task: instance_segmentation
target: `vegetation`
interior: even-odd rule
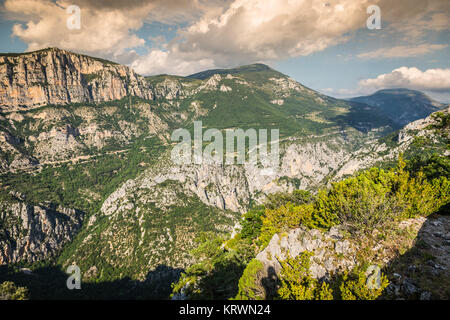
[[[343,300],[374,300],[380,296],[385,288],[389,285],[389,281],[385,275],[380,274],[379,284],[372,288],[367,285],[369,279],[367,274],[362,271],[357,272],[353,272],[350,276],[348,273],[344,273],[341,282],[340,287],[340,295]]]
[[[28,292],[27,288],[23,287],[19,287],[14,284],[14,283],[10,281],[6,281],[0,284],[0,300],[24,300],[28,299]]]
[[[281,275],[281,286],[278,292],[279,298],[286,300],[332,300],[333,298],[332,291],[326,282],[321,283],[316,279],[311,276],[309,271],[311,254],[307,252],[294,258],[289,257],[283,261],[281,261],[282,268]]]
[[[258,272],[262,271],[263,265],[259,260],[253,259],[248,265],[245,269],[242,276],[239,280],[239,291],[236,297],[237,300],[255,300],[262,296],[262,292],[254,292],[258,286],[257,282],[259,279],[257,277]]]
[[[405,156],[411,161],[400,160],[395,168],[373,168],[313,193],[302,190],[268,196],[264,205],[254,207],[243,216],[240,232],[232,238],[227,237],[220,227],[234,225],[236,214],[205,205],[196,197],[187,196],[174,181],[167,181],[152,189],[165,188],[175,192],[177,204],[159,208],[151,201],[141,202],[142,194],[130,194],[129,202],[134,208],[120,216],[95,216],[104,200],[125,181],[135,178],[155,162],[168,147],[166,139],[171,129],[184,126],[192,130],[192,120],[202,120],[204,128],[280,129],[280,138],[299,138],[309,142],[313,139],[324,141],[338,128],[351,138],[352,144],[358,145],[362,136],[357,131],[365,132],[372,128],[379,128],[377,136],[398,126],[374,109],[359,103],[350,103],[321,95],[305,87],[290,83],[288,78],[264,65],[257,64],[229,70],[213,70],[194,75],[189,78],[162,75],[145,78],[155,89],[154,93],[172,90],[163,86],[166,80],[175,81],[180,88],[196,89],[207,83],[202,81],[214,74],[231,74],[239,80],[222,77],[221,83],[227,90],[196,90],[177,100],[159,96],[151,101],[129,96],[120,100],[97,104],[76,103],[65,106],[43,106],[32,110],[16,112],[23,120],[0,121],[0,130],[18,138],[13,147],[26,156],[33,157],[37,148],[36,137],[57,127],[75,131],[83,125],[93,123],[101,131],[113,133],[111,138],[101,145],[87,143],[81,135],[72,135],[81,146],[68,155],[54,154],[55,163],[29,172],[10,172],[1,176],[0,200],[6,202],[19,201],[9,191],[20,191],[26,203],[34,204],[43,203],[76,208],[86,213],[86,221],[95,221],[92,226],[85,225],[75,239],[53,260],[35,264],[31,268],[39,277],[25,279],[16,265],[0,271],[0,280],[13,279],[18,286],[26,284],[32,297],[80,297],[74,292],[68,294],[64,286],[66,275],[63,267],[75,260],[85,273],[93,265],[99,270],[83,286],[85,297],[111,297],[111,291],[118,292],[114,297],[153,297],[149,283],[156,261],[175,262],[184,259],[194,235],[198,235],[190,254],[193,263],[172,286],[173,293],[186,293],[191,299],[255,299],[261,296],[261,289],[256,286],[262,265],[255,257],[275,235],[299,227],[326,230],[337,224],[344,224],[353,235],[371,232],[395,221],[448,210],[450,162],[448,158],[438,156],[442,146],[449,148],[446,136],[442,135],[436,148],[426,148],[431,141],[428,137],[417,137]],[[309,261],[305,254],[282,262],[281,286],[275,297],[287,299],[369,299],[379,297],[378,293],[364,291],[364,276],[358,272],[345,275],[338,286],[317,281],[309,273]],[[448,115],[436,114],[437,123],[428,129],[445,131],[448,127]],[[169,275],[161,281],[167,283],[177,278],[181,270],[159,265]],[[162,121],[163,133],[154,133],[149,127],[155,115]],[[15,159],[15,154],[0,151],[0,156],[10,165]],[[293,182],[298,187],[301,181],[282,176],[277,183]],[[83,74],[84,82],[94,81],[100,74]],[[396,145],[396,134],[383,139],[387,144]],[[4,289],[22,294],[21,287],[13,287],[8,283]],[[85,161],[68,161],[78,156],[90,157]],[[164,287],[157,298],[166,297],[168,288]],[[2,118],[7,119],[10,114],[0,112]],[[140,209],[139,223],[133,214],[138,213]],[[112,62],[96,59],[106,65]],[[164,239],[155,245],[158,236]],[[193,102],[201,111],[192,108]],[[164,240],[167,233],[171,241]]]
[[[262,220],[261,233],[259,237],[262,246],[268,243],[274,234],[289,229],[302,225],[310,228],[327,229],[336,224],[343,224],[349,227],[354,232],[370,232],[375,228],[381,228],[386,224],[396,220],[429,215],[450,201],[450,182],[447,177],[443,176],[429,180],[422,171],[411,173],[405,169],[406,164],[401,157],[398,165],[388,170],[373,168],[363,172],[358,175],[339,182],[334,182],[330,189],[321,189],[311,203],[296,205],[289,203],[276,209],[267,209]],[[434,170],[443,170],[448,163],[444,160],[437,160],[426,167],[427,171]],[[427,172],[430,178],[436,175]]]
[[[203,252],[208,254],[203,255],[200,263],[194,264],[182,275],[181,281],[173,285],[174,293],[179,292],[181,288],[192,288],[184,292],[190,297],[199,298],[218,298],[257,299],[264,295],[258,274],[262,265],[254,258],[268,243],[275,233],[280,233],[299,226],[326,230],[334,225],[341,224],[347,227],[351,236],[370,234],[376,229],[382,231],[384,227],[394,222],[413,217],[430,215],[449,205],[450,199],[450,186],[448,173],[437,177],[436,171],[446,173],[448,164],[444,158],[435,156],[429,159],[425,167],[417,167],[416,160],[404,161],[401,157],[395,167],[387,169],[372,168],[342,181],[333,183],[329,189],[320,189],[316,195],[300,190],[290,194],[281,193],[269,196],[264,206],[257,206],[243,215],[242,230],[232,239],[213,238],[208,241],[205,237],[195,253]],[[377,299],[389,283],[385,275],[380,275],[380,285],[375,289],[368,289],[367,284],[368,275],[362,266],[334,278],[328,283],[320,282],[309,275],[309,254],[305,254],[279,262],[282,266],[279,289],[274,297],[285,299]],[[219,274],[223,277],[223,269],[233,256],[234,275],[227,274],[227,286],[234,290],[223,290],[223,283],[213,278]],[[211,286],[215,282],[217,287]]]

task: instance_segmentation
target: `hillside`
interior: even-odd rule
[[[376,108],[362,103],[351,103],[325,96],[262,64],[256,64],[228,70],[211,70],[187,77],[164,75],[141,77],[129,68],[102,60],[53,48],[32,53],[1,55],[0,73],[2,98],[0,110],[0,202],[2,209],[0,242],[1,278],[16,277],[24,285],[30,280],[19,271],[25,265],[42,280],[32,281],[33,297],[41,297],[47,286],[64,277],[64,269],[72,262],[80,266],[84,282],[90,288],[83,297],[105,297],[112,292],[99,293],[96,285],[145,288],[121,292],[127,297],[168,298],[171,283],[179,278],[181,272],[197,260],[188,253],[196,245],[195,238],[204,232],[226,236],[239,226],[240,216],[272,194],[299,189],[315,191],[328,184],[375,165],[392,165],[400,152],[418,153],[409,146],[421,147],[410,134],[434,141],[435,151],[445,149],[446,141],[415,132],[428,132],[424,126],[404,129],[398,133],[399,126]],[[231,129],[235,128],[280,129],[280,166],[273,175],[264,175],[257,164],[231,165],[175,165],[169,157],[173,143],[169,139],[173,130],[182,127],[192,130],[194,120],[201,120],[204,128]],[[80,297],[66,292],[62,282],[54,293],[69,297]],[[25,212],[31,216],[28,224],[18,225]],[[41,227],[48,221],[52,228]]]
[[[448,123],[450,107],[408,125],[398,134],[399,140],[394,148],[400,148],[412,157],[406,162],[400,157],[396,165],[385,170],[375,167],[334,183],[314,194],[299,189],[291,193],[280,193],[269,196],[262,206],[257,206],[243,215],[240,229],[227,238],[205,233],[198,240],[198,246],[190,253],[199,260],[186,270],[174,287],[172,299],[272,299],[317,300],[341,299],[345,300],[366,299],[448,299],[450,295],[447,270],[450,266],[450,258],[448,253],[449,239],[450,164],[448,160],[450,131]],[[369,287],[369,281],[372,277],[374,287]]]

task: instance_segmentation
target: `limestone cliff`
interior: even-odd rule
[[[81,227],[83,219],[83,213],[77,210],[41,204],[39,205],[31,205],[19,198],[14,197],[15,199],[11,201],[0,202],[0,232],[0,265],[4,264],[15,263],[21,261],[33,262],[42,260],[53,256],[61,250],[63,245],[71,241],[76,233]]]
[[[25,54],[15,55],[0,55],[0,108],[4,111],[24,110],[50,104],[54,105],[85,102],[100,102],[116,100],[128,95],[132,95],[147,99],[153,99],[153,94],[144,78],[138,75],[128,67],[103,60],[69,52],[55,48],[51,48]]]

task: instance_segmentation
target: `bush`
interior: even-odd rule
[[[332,287],[336,289],[336,293],[331,289],[329,284],[325,282],[321,282],[311,276],[309,271],[311,254],[306,252],[294,258],[289,257],[285,260],[280,262],[282,266],[281,276],[281,286],[278,291],[279,298],[287,300],[331,300],[335,299],[350,300],[374,300],[380,296],[389,283],[385,275],[375,272],[370,274],[366,272],[356,271],[350,274],[346,272],[341,276],[331,281]],[[375,286],[369,286],[369,282]]]
[[[419,216],[427,216],[450,202],[450,181],[445,177],[441,177],[430,182],[426,178],[425,174],[420,171],[413,177],[405,168],[405,162],[400,158],[397,167],[386,171],[377,167],[363,172],[358,175],[339,182],[334,182],[330,189],[324,189],[320,190],[312,203],[305,203],[298,205],[289,202],[274,209],[266,209],[262,222],[258,245],[266,246],[274,234],[285,230],[303,226],[309,228],[327,229],[337,224],[344,224],[353,232],[369,233],[375,228],[382,228],[393,221]]]
[[[332,300],[333,298],[332,292],[327,283],[323,282],[321,283],[316,279],[311,276],[309,270],[311,253],[304,253],[294,258],[289,257],[285,260],[280,262],[282,266],[281,276],[280,274],[281,282],[281,286],[278,291],[278,294],[281,299],[288,300]]]
[[[357,176],[332,184],[331,190],[319,192],[316,203],[313,218],[322,220],[322,225],[327,226],[337,222],[346,224],[353,232],[369,232],[375,228],[380,228],[394,220],[412,218],[420,215],[425,216],[437,211],[440,207],[449,202],[449,182],[445,177],[429,182],[422,172],[418,172],[415,177],[411,177],[409,172],[405,170],[405,162],[400,158],[397,167],[387,171],[377,168],[373,168]]]
[[[285,230],[294,228],[303,225],[312,228],[317,226],[312,219],[312,215],[314,211],[314,208],[312,204],[305,204],[298,206],[297,207],[290,203],[273,210],[267,209],[262,220],[261,234],[259,238],[259,244],[263,246],[267,245],[274,234]]]
[[[369,288],[368,283],[368,275],[364,272],[360,271],[349,276],[347,273],[344,273],[340,287],[341,300],[374,300],[380,296],[383,292],[385,288],[390,284],[386,276],[380,273],[379,285],[378,288]]]
[[[24,287],[17,287],[13,282],[9,281],[4,281],[0,286],[0,300],[24,300],[28,299],[28,289]]]
[[[243,273],[241,279],[240,277],[238,286],[239,290],[235,300],[255,300],[263,298],[263,293],[261,285],[257,283],[258,279],[257,275],[263,268],[263,264],[259,260],[253,259],[247,266]]]
[[[258,206],[248,211],[244,216],[242,223],[242,228],[240,232],[240,238],[247,239],[251,242],[259,236],[261,231],[262,223],[262,217],[264,216],[265,210],[264,206]]]
[[[291,193],[281,192],[267,195],[266,201],[263,206],[268,209],[275,209],[286,205],[290,203],[297,206],[303,204],[310,203],[314,200],[314,196],[308,191],[302,190],[295,190]]]

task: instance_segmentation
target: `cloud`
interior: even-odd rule
[[[214,66],[219,67],[231,66],[260,61],[268,62],[295,56],[308,55],[347,40],[345,33],[356,30],[365,24],[366,15],[365,7],[350,0],[339,1],[341,6],[327,5],[323,2],[311,1],[269,0],[236,0],[225,10],[221,14],[204,16],[187,27],[179,31],[179,39],[168,44],[165,53],[168,59],[158,60],[162,63],[166,62],[172,64],[172,61],[182,61],[194,65],[198,65],[198,61],[213,60]],[[136,62],[135,66],[146,73],[154,73],[155,64],[152,60],[149,66],[141,66],[150,59],[142,59]],[[163,50],[151,50],[148,56],[163,56]],[[172,66],[170,65],[161,65],[159,69]],[[195,71],[200,71],[199,67],[191,67]]]
[[[164,50],[159,49],[151,50],[148,55],[161,55],[164,51],[168,58],[160,61],[170,65],[160,65],[157,69],[172,68],[171,61],[182,61],[186,64],[192,64],[192,69],[200,70],[200,65],[196,68],[197,61],[212,59],[215,67],[227,67],[256,62],[269,62],[300,56],[306,56],[349,40],[356,31],[366,27],[367,14],[366,9],[369,5],[376,4],[381,7],[382,19],[387,30],[402,30],[405,34],[412,31],[404,26],[417,21],[416,29],[441,30],[448,28],[448,13],[449,5],[437,0],[422,1],[414,0],[399,0],[394,2],[386,0],[343,0],[329,1],[259,0],[234,0],[224,12],[216,16],[210,15],[201,18],[179,32],[178,40],[167,44]],[[144,73],[154,73],[155,63],[151,62],[148,66],[144,65],[149,59],[141,59],[135,63]],[[433,45],[427,50],[437,50],[439,45]],[[420,47],[414,51],[418,54],[426,49]],[[391,55],[400,54],[398,49],[391,51]]]
[[[365,95],[369,95],[379,90],[397,88],[403,88],[420,91],[424,92],[436,100],[447,103],[450,102],[450,69],[429,69],[422,71],[415,67],[400,67],[385,74],[381,74],[374,78],[360,80],[357,87],[352,89],[342,88],[338,89],[332,88],[325,88],[318,90],[323,93],[339,98],[346,98]]]
[[[174,56],[172,53],[160,50],[153,50],[145,55],[137,58],[131,63],[131,67],[139,74],[172,74],[185,75],[192,74],[200,70],[204,70],[214,68],[215,64],[213,59],[209,58],[197,59],[194,64],[191,61]]]
[[[357,55],[358,58],[365,59],[372,59],[395,58],[400,58],[421,56],[427,54],[431,53],[435,51],[443,49],[449,46],[445,44],[425,44],[413,46],[397,46],[389,48],[381,48],[374,51],[362,53]]]
[[[145,45],[145,41],[129,31],[139,29],[142,25],[142,20],[147,14],[140,12],[139,8],[130,8],[129,12],[125,14],[119,10],[104,10],[100,12],[95,8],[81,7],[81,30],[69,30],[66,26],[67,20],[70,16],[65,10],[72,2],[59,1],[55,2],[50,1],[28,0],[7,0],[4,5],[6,11],[18,16],[27,21],[25,25],[21,24],[15,24],[12,30],[12,34],[18,37],[28,44],[28,51],[55,46],[79,52],[95,54],[101,52],[103,56],[111,56],[123,54],[126,49]]]
[[[140,37],[136,33],[145,23],[154,21],[168,23],[178,23],[192,19],[213,7],[214,2],[183,0],[155,0],[151,1],[137,0],[120,1],[116,0],[12,0],[6,0],[2,9],[3,17],[24,22],[13,25],[12,35],[18,37],[28,44],[27,51],[31,51],[49,47],[55,47],[112,59],[124,63],[128,62],[131,55],[127,51],[140,47],[146,47],[146,40]],[[66,26],[67,20],[70,16],[65,9],[71,5],[78,5],[81,10],[81,30],[69,30]]]
[[[154,74],[160,72],[182,74],[199,71],[206,66],[215,67],[227,67],[256,62],[269,63],[292,57],[309,55],[349,40],[357,30],[365,29],[368,16],[366,9],[369,5],[380,5],[383,27],[388,32],[402,32],[406,35],[422,33],[426,30],[448,30],[449,22],[450,2],[437,0],[398,0],[394,2],[389,0],[326,0],[322,1],[308,0],[152,0],[148,1],[140,0],[55,0],[5,0],[4,11],[22,23],[14,25],[13,34],[28,43],[28,51],[52,46],[113,59],[120,62],[128,62],[143,74]],[[140,38],[137,33],[144,23],[156,22],[182,25],[175,38],[165,43]],[[71,4],[79,5],[82,11],[82,29],[76,32],[67,30],[66,25],[67,14],[64,9]],[[142,46],[141,54],[132,63],[127,52]]]
[[[387,74],[383,74],[371,79],[365,79],[358,82],[361,89],[376,90],[387,88],[403,88],[441,92],[450,92],[450,69],[429,69],[425,71],[422,71],[414,67],[400,67]]]

